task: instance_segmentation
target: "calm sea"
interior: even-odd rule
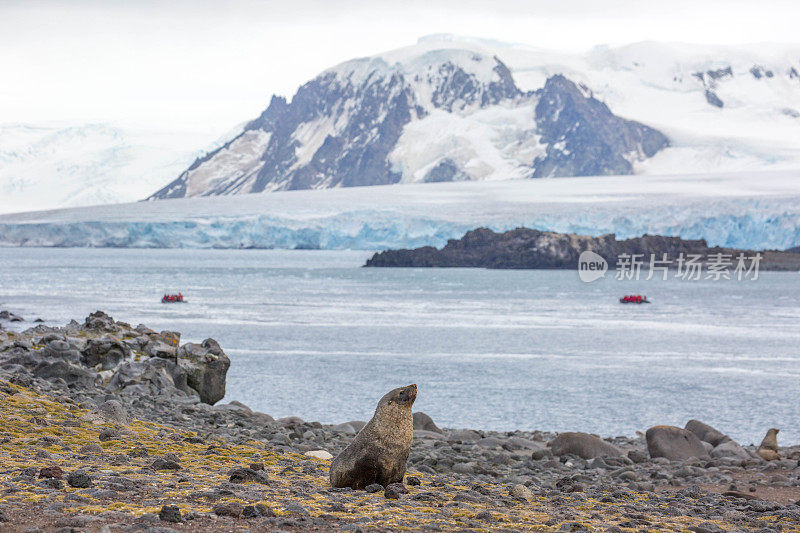
[[[800,443],[800,274],[763,272],[757,281],[617,281],[611,278],[585,285],[573,271],[495,271],[475,269],[360,269],[369,252],[337,251],[62,249],[0,249],[0,307],[58,326],[100,308],[120,320],[182,332],[184,342],[215,337],[232,359],[226,396],[277,417],[292,415],[329,424],[370,417],[378,398],[390,388],[414,382],[420,387],[416,408],[431,415],[441,426],[507,430],[515,429],[580,430],[609,435],[629,435],[655,424],[683,425],[689,418],[701,419],[745,443],[759,442],[768,427],[779,427],[781,443]],[[619,305],[618,298],[625,293],[645,293],[654,303],[645,306]],[[158,302],[164,289],[182,291],[189,303],[166,306]]]

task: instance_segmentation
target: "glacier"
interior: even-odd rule
[[[709,244],[748,249],[784,249],[800,245],[800,170],[690,175],[654,176],[625,176],[391,185],[320,190],[288,191],[266,194],[178,199],[0,215],[0,246],[175,248],[378,249],[444,245],[448,239],[461,237],[465,231],[482,226],[501,231],[520,226],[538,229],[593,235],[612,233],[623,239],[647,233],[708,240]]]

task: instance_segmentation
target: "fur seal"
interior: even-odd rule
[[[379,402],[374,415],[348,446],[332,461],[330,471],[330,482],[333,487],[349,487],[360,490],[371,484],[377,483],[385,487],[393,483],[402,483],[413,437],[413,425],[412,406],[417,394],[417,386],[413,384],[395,389],[383,396]]]
[[[768,461],[781,459],[778,453],[777,434],[779,430],[775,428],[771,428],[767,432],[759,447],[757,452],[759,456]]]

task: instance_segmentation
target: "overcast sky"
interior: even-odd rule
[[[0,1],[0,122],[80,121],[137,122],[162,127],[189,127],[224,133],[234,125],[257,115],[267,104],[272,93],[291,96],[297,86],[328,67],[345,60],[411,44],[421,36],[434,33],[453,33],[522,43],[543,48],[581,51],[598,44],[623,44],[647,39],[696,43],[737,44],[768,41],[796,43],[800,4],[797,0],[663,0],[656,2],[641,0],[405,0],[401,1],[313,0],[263,1],[234,0],[211,2],[195,0],[139,1]]]

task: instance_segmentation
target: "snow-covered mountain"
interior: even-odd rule
[[[600,47],[584,54],[562,54],[516,45],[444,35],[425,38],[414,46],[337,65],[302,86],[290,101],[275,96],[265,111],[222,146],[198,159],[175,180],[151,196],[155,199],[415,182],[515,179],[537,177],[645,173],[653,174],[800,168],[800,46],[707,47],[646,42],[617,48]]]
[[[169,131],[128,127],[103,123],[83,124],[0,124],[0,213],[4,212],[47,209],[58,207],[111,203],[138,200],[171,179],[197,156],[201,147],[209,143],[203,135],[193,135],[186,131]]]

